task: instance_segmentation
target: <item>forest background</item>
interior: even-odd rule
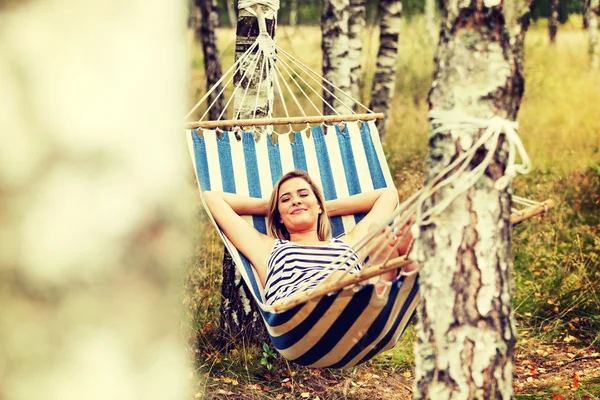
[[[525,92],[518,118],[520,135],[533,162],[534,171],[516,180],[514,193],[537,200],[552,199],[559,205],[550,214],[519,225],[513,231],[514,305],[519,331],[515,376],[516,398],[547,398],[551,395],[567,398],[597,398],[600,385],[598,352],[600,348],[600,123],[597,115],[600,102],[600,73],[589,70],[587,33],[582,26],[583,0],[561,1],[558,6],[560,23],[556,42],[552,45],[548,38],[548,3],[543,0],[535,0],[532,9],[532,24],[526,36],[525,61]],[[190,318],[189,335],[190,349],[196,360],[197,397],[264,398],[378,398],[388,389],[407,396],[413,365],[412,348],[415,333],[410,328],[397,347],[363,366],[347,371],[312,371],[296,367],[277,357],[269,347],[238,346],[235,350],[223,352],[223,339],[219,334],[219,317],[222,247],[203,211],[198,209],[197,251],[189,258],[185,302]],[[423,164],[427,151],[427,96],[432,81],[435,46],[426,33],[423,0],[403,0],[403,17],[399,43],[395,93],[384,148],[392,174],[401,196],[405,198],[422,184]],[[297,27],[289,26],[291,1],[284,0],[278,14],[277,43],[316,70],[320,71],[320,1],[310,0],[297,3]],[[369,1],[363,43],[362,100],[369,96],[377,48],[377,2]],[[219,1],[221,28],[217,31],[222,65],[227,66],[233,62],[235,31],[230,27],[227,1]],[[192,51],[192,83],[190,95],[192,104],[206,91],[201,48],[190,39]]]

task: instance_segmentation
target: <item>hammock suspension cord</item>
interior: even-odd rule
[[[252,11],[258,18],[260,31],[256,41],[248,48],[224,74],[219,80],[192,108],[183,119],[188,120],[196,111],[225,80],[225,83],[213,101],[207,107],[200,119],[186,123],[188,129],[202,128],[207,129],[235,127],[253,127],[267,125],[288,125],[290,129],[287,133],[292,133],[292,123],[299,123],[365,121],[384,118],[382,113],[376,113],[325,78],[276,44],[266,31],[265,14],[261,11]],[[257,86],[256,99],[260,97],[263,84],[263,75],[266,81],[272,82],[284,112],[285,117],[275,118],[256,118],[256,111],[252,118],[240,120],[240,108],[231,120],[223,120],[226,111],[241,86],[245,85],[241,103],[245,100],[250,87],[249,83],[255,78],[256,68],[262,56],[263,61],[259,76],[259,85]],[[234,86],[232,93],[220,115],[217,121],[204,121],[210,110],[216,103],[217,98],[223,94],[226,87],[230,85],[234,78],[245,64],[253,66],[245,70],[242,78]],[[343,107],[349,111],[344,116],[314,88],[314,83],[338,102]],[[283,86],[291,99],[297,111],[303,117],[290,117],[290,110],[285,100]],[[309,89],[313,96],[317,98],[333,115],[324,116],[303,86]],[[300,93],[317,115],[308,116],[294,90]],[[344,102],[343,98],[349,99],[365,111],[359,114]],[[251,76],[246,80],[248,69],[253,69]],[[287,81],[293,82],[292,87]],[[260,4],[266,5],[261,0]],[[290,78],[285,78],[284,73]]]

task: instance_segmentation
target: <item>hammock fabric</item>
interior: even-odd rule
[[[256,141],[250,132],[240,132],[240,140],[231,132],[223,131],[220,139],[214,130],[186,131],[191,154],[201,191],[215,190],[268,199],[278,178],[292,169],[306,170],[323,190],[326,201],[393,185],[375,124],[371,121],[367,123],[347,123],[344,128],[337,126],[326,126],[326,135],[320,125],[305,133],[295,132],[291,141],[287,136],[279,136],[276,144],[265,134]],[[250,263],[219,230],[225,244],[258,305],[274,346],[282,356],[298,364],[310,367],[346,368],[365,362],[377,354],[394,346],[413,317],[418,300],[418,275],[406,276],[387,284],[390,288],[379,295],[375,293],[374,284],[364,284],[342,290],[305,303],[278,314],[264,302],[263,289]],[[352,229],[365,215],[332,217],[333,235],[337,237]],[[266,216],[246,216],[247,221],[260,231],[266,234]]]

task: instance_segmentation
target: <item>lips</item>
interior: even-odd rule
[[[298,214],[304,211],[306,211],[306,209],[297,209],[291,212],[293,213],[290,214],[294,215]]]

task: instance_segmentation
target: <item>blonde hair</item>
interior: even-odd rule
[[[279,239],[286,240],[290,240],[290,235],[284,224],[280,222],[281,218],[278,206],[278,196],[281,185],[285,182],[293,178],[301,178],[309,184],[322,210],[317,219],[317,233],[319,240],[324,241],[331,237],[331,224],[325,208],[325,200],[322,191],[313,181],[310,177],[307,172],[300,170],[294,170],[283,175],[275,185],[272,192],[269,203],[269,210],[267,218],[267,226],[269,234],[274,237]]]

